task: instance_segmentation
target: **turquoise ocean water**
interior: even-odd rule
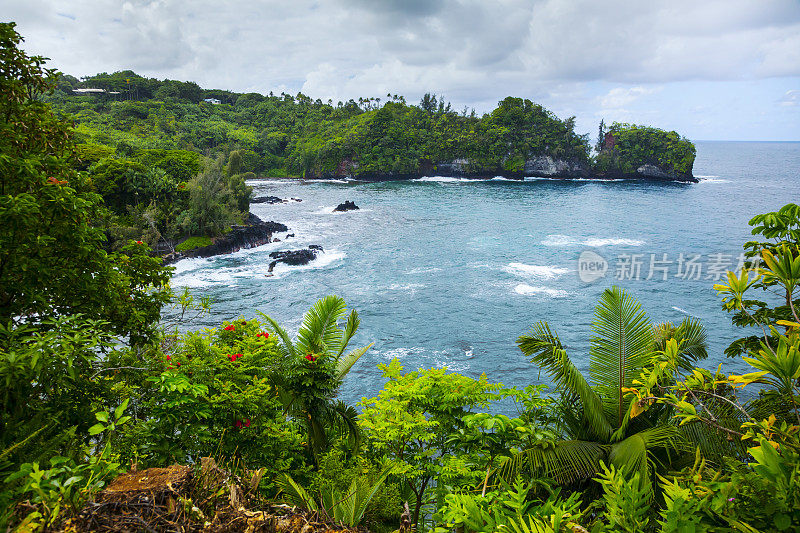
[[[528,362],[515,346],[515,339],[538,320],[547,320],[559,334],[575,364],[586,367],[593,309],[602,290],[616,283],[633,293],[654,321],[680,321],[687,315],[700,318],[708,328],[711,354],[703,366],[714,367],[726,360],[722,350],[742,332],[732,326],[712,286],[721,271],[737,267],[742,244],[751,237],[747,222],[754,214],[772,211],[789,202],[800,202],[800,143],[698,142],[694,174],[702,180],[699,184],[530,179],[523,182],[492,179],[481,181],[431,177],[416,181],[375,183],[274,180],[253,182],[254,194],[301,198],[303,202],[273,205],[255,204],[250,210],[261,218],[285,223],[296,237],[265,246],[213,258],[177,262],[173,283],[214,299],[213,313],[192,327],[212,326],[241,315],[252,319],[257,309],[271,315],[295,333],[305,310],[319,297],[337,293],[359,312],[363,324],[352,346],[376,343],[348,375],[340,396],[349,403],[376,394],[384,383],[376,364],[398,357],[407,369],[441,366],[475,377],[485,372],[489,380],[519,386],[540,382],[539,369]],[[312,245],[321,244],[326,252],[306,267],[276,266],[274,277],[266,277],[270,252]],[[579,274],[579,257],[590,250],[607,263],[606,275],[588,284]],[[360,211],[332,214],[334,205],[349,199],[361,207]],[[744,369],[728,359],[730,371]]]

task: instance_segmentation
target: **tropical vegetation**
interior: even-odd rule
[[[203,234],[224,231],[231,212],[244,212],[242,181],[250,153],[235,150],[192,167],[193,150],[133,147],[127,152],[93,139],[91,147],[41,99],[47,90],[66,81],[18,49],[21,39],[11,24],[3,24],[0,114],[0,302],[0,524],[21,531],[61,530],[116,476],[126,471],[180,463],[197,467],[216,457],[248,481],[260,500],[307,507],[319,517],[380,532],[413,525],[417,531],[599,532],[794,531],[800,528],[800,207],[792,204],[750,220],[755,240],[744,244],[750,262],[716,286],[723,308],[745,332],[726,352],[752,371],[740,375],[702,368],[709,333],[694,319],[675,324],[653,324],[632,295],[613,286],[603,293],[594,314],[588,372],[579,371],[551,326],[540,321],[518,339],[519,350],[550,377],[548,382],[517,389],[437,368],[406,371],[397,359],[379,366],[387,382],[378,394],[353,407],[338,400],[338,388],[371,344],[351,350],[361,319],[337,296],[323,297],[306,312],[294,337],[267,313],[235,318],[198,331],[191,324],[208,310],[209,301],[169,288],[170,270],[153,257],[146,242],[124,237],[125,206],[139,205],[144,213],[189,182],[186,227]],[[189,83],[143,84],[134,90],[167,100],[209,95]],[[222,508],[189,499],[180,501],[191,517],[206,516]],[[517,154],[531,154],[543,148],[524,135],[513,141]],[[440,101],[428,96],[420,109],[432,115],[451,113]],[[351,109],[349,119],[373,120],[386,106],[368,111]],[[541,110],[524,102],[509,102],[509,111],[537,115]],[[108,102],[135,115],[144,102]],[[207,188],[224,199],[222,210],[212,210]],[[107,74],[108,88],[132,91]],[[161,317],[164,306],[174,307],[175,323]],[[87,167],[75,156],[81,152],[97,159]],[[398,100],[386,112],[400,112],[405,104]],[[171,188],[183,168],[186,180]]]

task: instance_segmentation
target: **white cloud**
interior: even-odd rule
[[[786,107],[793,107],[800,106],[800,90],[788,90],[779,101],[779,105]]]
[[[611,110],[622,109],[636,100],[645,95],[651,94],[657,90],[653,88],[647,88],[640,86],[625,88],[619,87],[612,89],[605,95],[598,99],[602,108]]]

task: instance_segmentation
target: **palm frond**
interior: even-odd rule
[[[624,389],[632,386],[632,381],[640,375],[642,370],[650,361],[654,350],[652,325],[646,314],[642,311],[639,302],[623,290],[617,287],[605,290],[595,310],[595,318],[592,327],[595,334],[590,350],[590,376],[603,400],[603,405],[607,420],[614,421],[613,426],[618,427],[622,424],[626,409],[624,398]]]
[[[594,442],[570,440],[550,443],[546,446],[530,448],[517,453],[507,459],[497,468],[496,475],[510,484],[518,475],[528,475],[532,477],[548,477],[560,484],[566,484],[590,478],[599,472],[601,462],[606,458],[608,451],[608,446]]]
[[[747,462],[747,445],[741,439],[732,437],[728,434],[700,422],[691,422],[678,427],[684,437],[691,445],[699,448],[703,457],[717,465],[723,464],[725,458],[737,458],[743,461]],[[725,420],[717,419],[717,423],[738,431],[742,422],[736,419]]]
[[[698,319],[687,317],[676,326],[668,322],[656,325],[654,329],[654,348],[659,351],[664,351],[668,340],[675,339],[678,345],[680,358],[679,365],[686,370],[691,369],[697,361],[707,358],[707,333],[705,328]]]
[[[276,484],[285,495],[287,500],[294,505],[302,507],[314,512],[318,510],[317,504],[304,488],[297,483],[289,474],[283,473],[276,478]]]
[[[333,295],[320,298],[304,315],[298,334],[297,348],[303,351],[311,353],[323,353],[329,350],[336,352],[340,349],[343,336],[343,332],[338,326],[338,321],[346,311],[345,301],[340,297]]]
[[[360,358],[367,351],[372,347],[374,343],[370,343],[369,345],[352,351],[345,356],[338,358],[336,368],[336,379],[343,379],[352,367]]]
[[[332,406],[331,410],[338,419],[334,423],[346,432],[351,451],[357,452],[360,447],[361,441],[361,432],[358,423],[358,411],[353,407],[339,400]]]
[[[258,312],[264,319],[268,321],[274,333],[278,335],[281,340],[280,347],[284,356],[289,355],[296,357],[296,352],[292,341],[287,332],[272,318],[262,312]]]
[[[357,494],[359,496],[355,502],[353,519],[350,525],[354,526],[358,526],[365,513],[368,506],[371,501],[378,492],[392,470],[392,466],[388,466],[379,474],[377,479],[370,484],[359,480]],[[355,485],[358,478],[355,478],[351,487]]]
[[[336,355],[339,357],[343,354],[353,336],[354,336],[360,324],[360,319],[356,310],[354,308],[348,317],[345,327],[340,349]]]
[[[613,429],[604,415],[601,399],[585,379],[578,369],[573,365],[556,334],[552,332],[546,322],[541,321],[533,325],[529,333],[518,338],[517,343],[520,349],[531,361],[543,368],[557,387],[566,389],[580,398],[584,412],[585,418],[598,438],[606,440],[611,436]]]

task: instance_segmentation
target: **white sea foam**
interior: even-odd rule
[[[347,256],[345,252],[337,250],[331,249],[319,253],[315,259],[305,265],[293,266],[280,262],[275,265],[271,276],[267,276],[268,264],[264,265],[263,272],[269,279],[280,279],[291,273],[308,270],[317,270],[335,267],[339,265]]]
[[[504,269],[507,272],[514,275],[518,275],[544,279],[554,279],[570,271],[569,269],[555,266],[535,265],[531,265],[515,262],[507,265]]]
[[[389,290],[394,291],[399,291],[406,292],[412,295],[416,294],[417,290],[425,288],[428,285],[417,283],[408,283],[404,284],[400,283],[396,283],[389,286]]]
[[[542,294],[554,298],[564,298],[569,296],[569,294],[566,290],[550,288],[551,287],[533,286],[523,283],[517,285],[513,290],[518,294],[527,296],[530,295],[538,295]]]
[[[416,182],[425,182],[448,183],[460,183],[474,181],[482,181],[465,178],[454,177],[444,176],[425,176],[423,177],[410,180]]]
[[[626,246],[640,246],[646,243],[645,241],[633,239],[617,238],[598,238],[594,237],[586,238],[580,238],[564,235],[554,234],[549,236],[540,243],[546,246],[558,247],[579,246],[597,247],[623,245]]]
[[[672,306],[672,309],[688,316],[696,318],[701,318],[697,316],[698,315],[693,314],[686,310],[682,308],[676,306]]]
[[[700,183],[729,183],[730,181],[731,180],[715,177],[717,176],[695,176],[695,177],[700,179]]]
[[[413,275],[429,273],[438,272],[443,269],[436,267],[419,267],[408,271],[404,274]]]

